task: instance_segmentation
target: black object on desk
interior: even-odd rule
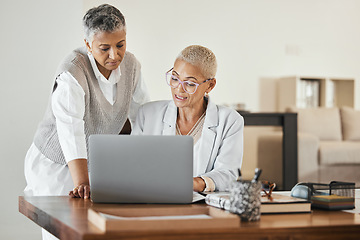
[[[283,170],[282,174],[283,184],[283,190],[290,190],[298,181],[297,163],[298,159],[298,150],[297,127],[297,113],[252,113],[245,111],[238,111],[244,118],[244,122],[245,126],[281,126],[283,133],[282,153],[283,159]]]

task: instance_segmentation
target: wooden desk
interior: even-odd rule
[[[245,126],[281,126],[283,133],[282,153],[283,159],[283,169],[282,173],[283,185],[283,189],[279,190],[290,190],[298,181],[297,163],[298,159],[298,150],[297,127],[297,113],[254,113],[244,112],[238,111],[244,118],[244,122]]]
[[[248,239],[252,240],[261,239],[304,239],[309,240],[330,239],[360,239],[360,214],[356,214],[339,211],[326,211],[316,210],[309,214],[292,214],[262,215],[260,221],[256,222],[241,222],[240,228],[224,229],[214,229],[182,231],[180,228],[178,231],[157,231],[135,232],[121,232],[103,233],[95,226],[88,221],[87,216],[87,211],[93,204],[90,200],[74,199],[67,197],[27,197],[19,196],[19,211],[37,224],[61,239],[65,240],[69,239],[74,240],[89,239],[93,240],[106,239],[155,239],[159,240],[168,239]],[[130,205],[94,204],[95,208],[104,207],[126,207]],[[146,211],[146,207],[152,205],[136,205]],[[209,207],[204,204],[195,204],[200,206]],[[186,205],[179,205],[180,208]]]

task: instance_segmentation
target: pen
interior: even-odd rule
[[[255,173],[254,177],[251,182],[257,182],[259,178],[262,171],[262,169],[258,168],[255,169]]]
[[[238,168],[238,176],[237,181],[241,181],[242,177],[240,176],[242,176],[240,168]]]

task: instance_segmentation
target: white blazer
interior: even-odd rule
[[[244,121],[242,116],[234,110],[226,107],[216,105],[209,100],[208,102],[204,124],[201,136],[196,144],[201,144],[193,150],[198,149],[198,152],[194,152],[194,161],[199,161],[199,176],[204,176],[209,177],[215,182],[215,190],[220,191],[228,190],[232,181],[236,180],[238,173],[238,168],[241,168],[243,153],[243,135]],[[132,133],[132,135],[176,135],[177,108],[173,101],[158,101],[147,103],[140,107]]]

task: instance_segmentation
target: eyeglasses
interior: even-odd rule
[[[272,200],[272,196],[271,195],[273,190],[275,189],[276,185],[275,183],[272,183],[268,181],[262,181],[262,191],[266,194],[262,195],[262,197],[266,197],[270,200]]]
[[[180,77],[174,76],[174,75],[170,73],[173,69],[172,67],[170,70],[166,72],[166,81],[169,86],[173,88],[176,88],[181,84],[185,92],[189,93],[190,94],[194,94],[196,91],[199,85],[200,85],[212,79],[208,79],[200,83],[196,83],[192,81],[182,81],[178,78]]]

